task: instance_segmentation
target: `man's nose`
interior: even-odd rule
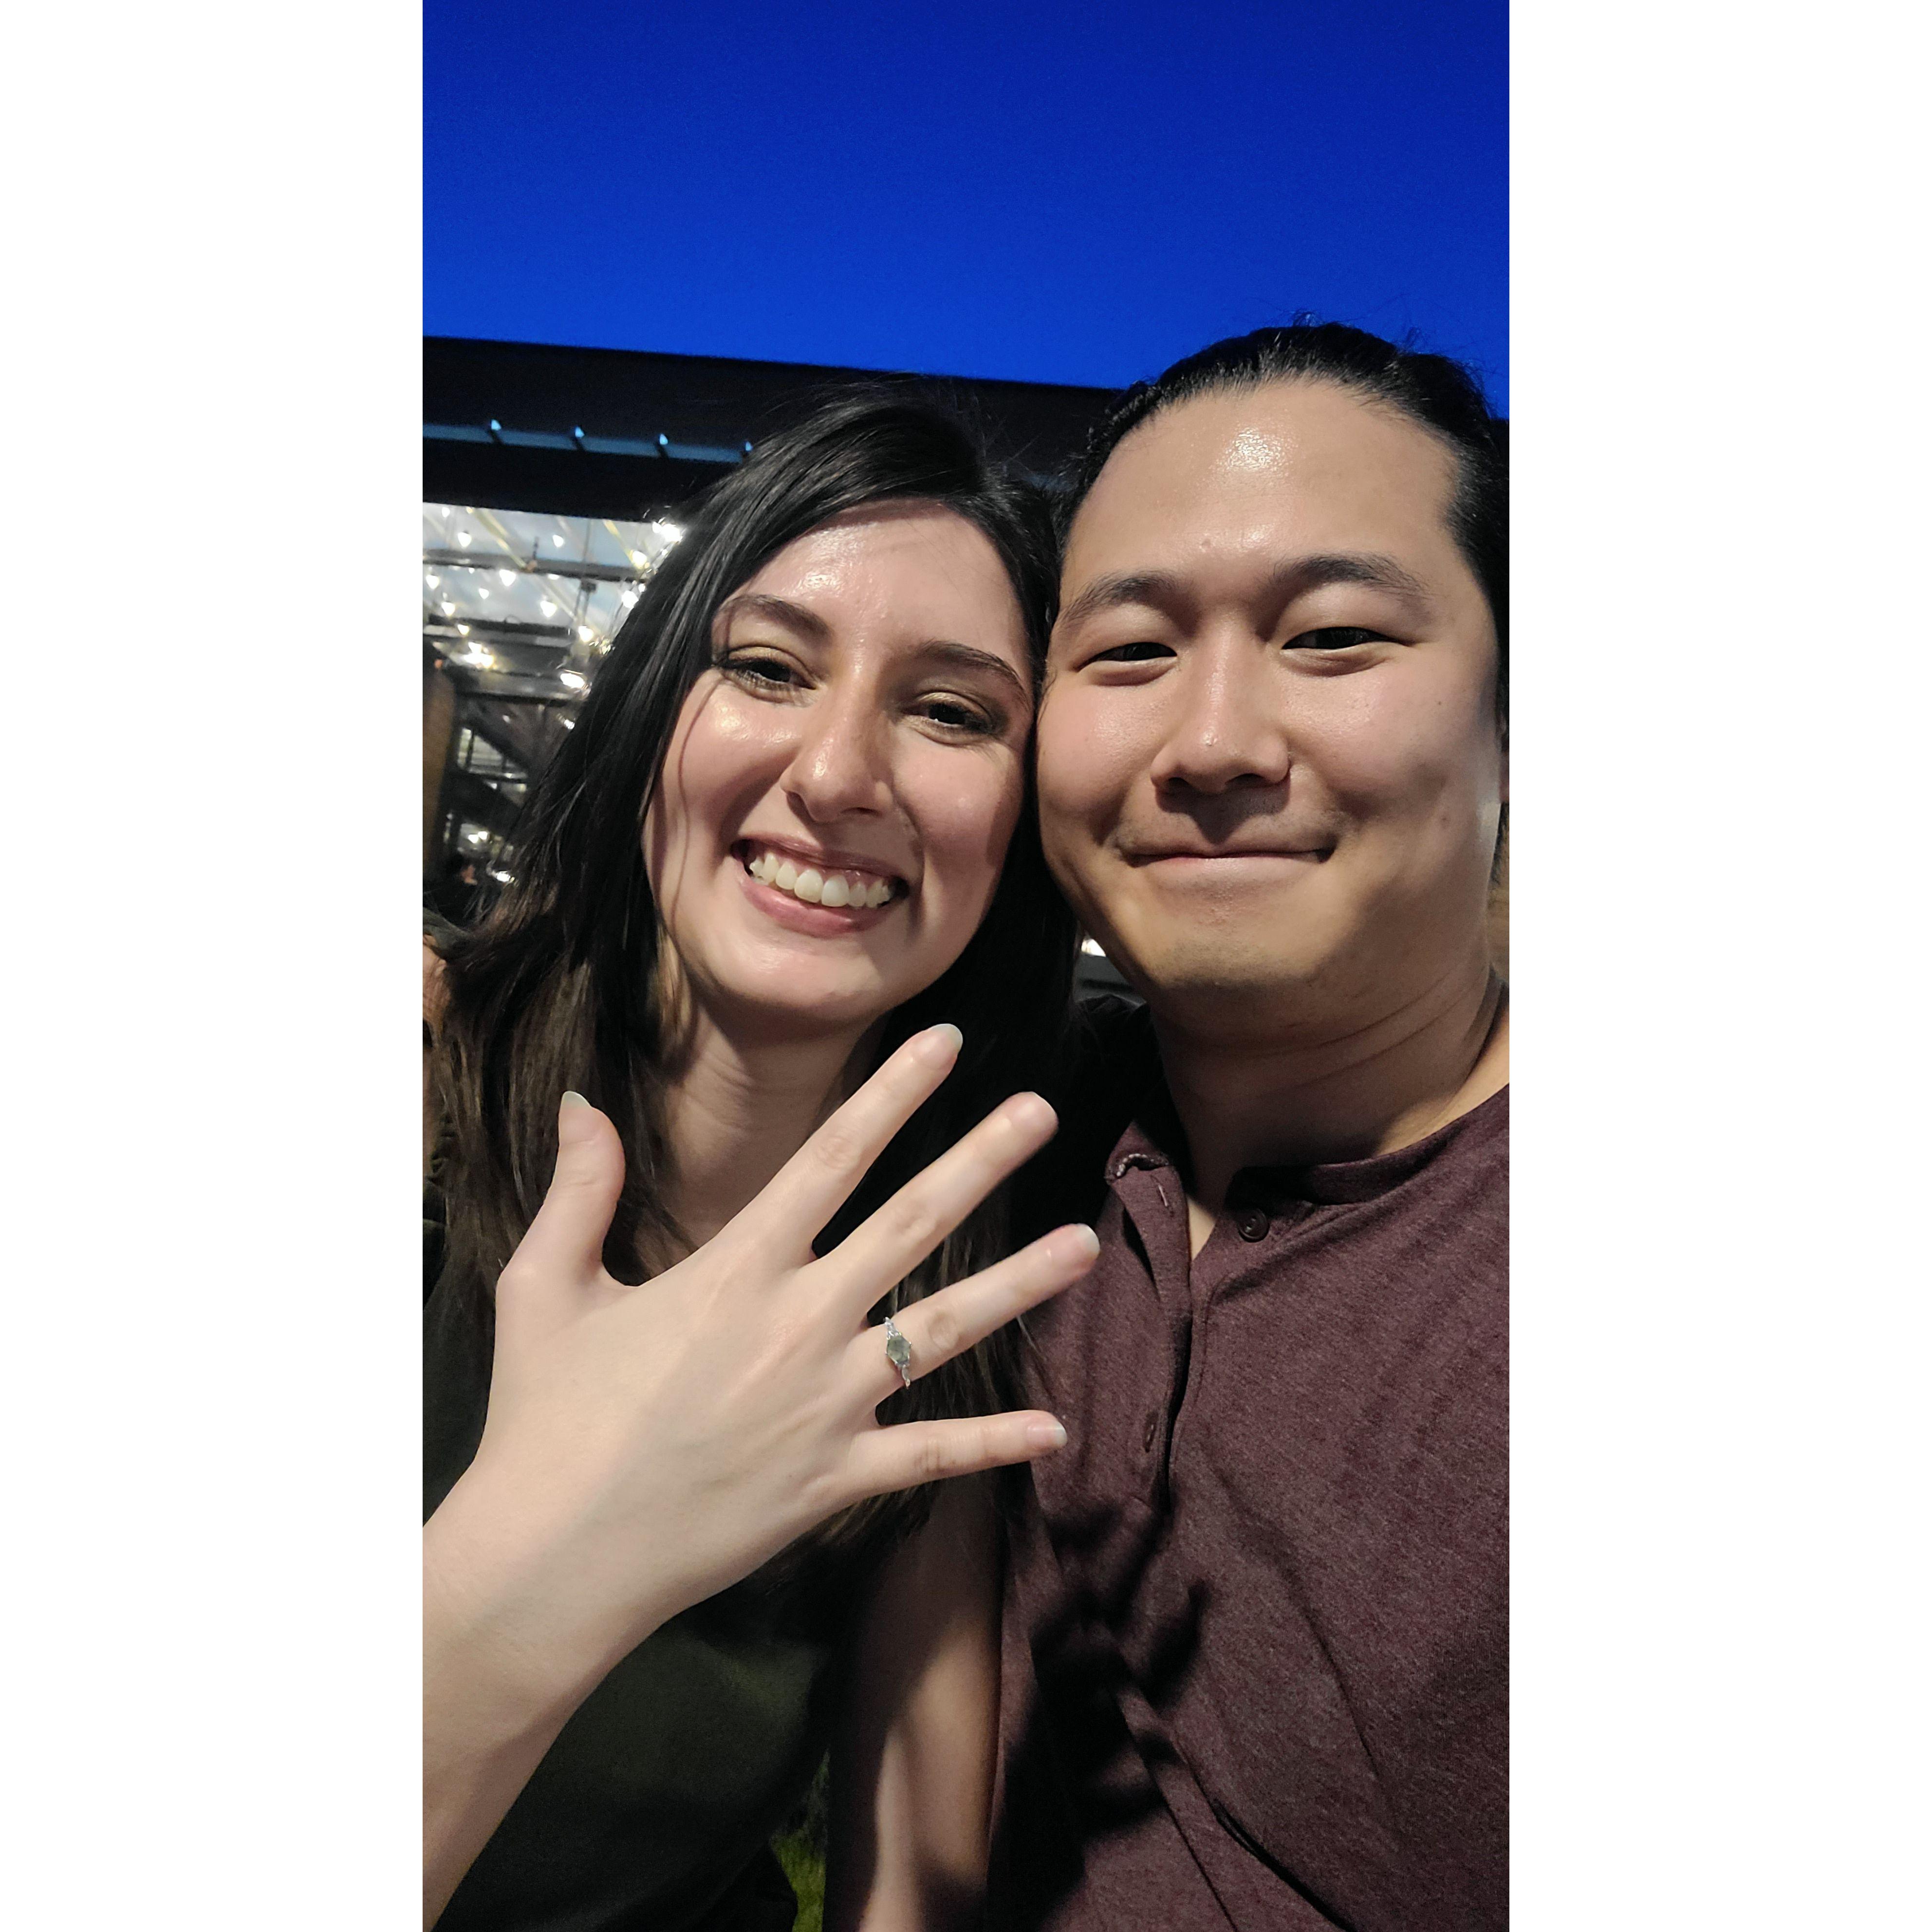
[[[1250,643],[1241,647],[1202,650],[1190,657],[1176,683],[1176,705],[1164,740],[1152,764],[1151,775],[1156,785],[1211,794],[1246,786],[1277,786],[1286,782],[1292,762],[1288,736],[1281,712],[1281,694],[1265,655]]]
[[[826,694],[807,709],[801,742],[784,775],[784,784],[806,815],[814,820],[827,822],[854,814],[884,811],[890,803],[888,722],[878,703],[855,694],[849,697]]]

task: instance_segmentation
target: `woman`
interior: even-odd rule
[[[950,1552],[984,1544],[983,1505],[956,1484],[931,1516],[924,1481],[1032,1458],[1064,1440],[1049,1416],[1006,1414],[998,1347],[974,1344],[1085,1270],[1091,1233],[1063,1228],[1008,1261],[997,1186],[1052,1133],[1052,1109],[1020,1090],[1045,1058],[1065,1006],[1073,934],[1041,861],[1027,791],[1027,749],[1054,579],[1044,506],[990,470],[956,425],[903,401],[857,399],[770,442],[716,489],[645,590],[529,811],[513,886],[478,932],[452,940],[436,980],[428,1104],[444,1236],[426,1318],[426,1915],[449,1926],[789,1924],[762,1849],[822,1755],[862,1604],[889,1604],[921,1676],[892,1695],[984,1712],[988,1685],[948,1659],[984,1657],[987,1586],[949,1591]],[[929,1810],[937,1821],[879,1883],[972,1868],[983,1849],[988,1766],[982,1750]],[[890,1655],[873,1660],[865,1709],[877,1713]],[[867,1716],[864,1749],[889,1754],[890,1723]]]

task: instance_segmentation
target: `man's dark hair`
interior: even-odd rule
[[[1346,324],[1298,322],[1218,341],[1175,364],[1150,382],[1138,382],[1124,393],[1095,428],[1060,506],[1063,536],[1114,449],[1132,430],[1162,410],[1207,393],[1282,380],[1322,380],[1394,409],[1449,446],[1457,459],[1457,482],[1448,514],[1450,531],[1486,596],[1498,642],[1498,716],[1508,719],[1508,424],[1492,414],[1478,381],[1463,365],[1445,356],[1410,350]]]

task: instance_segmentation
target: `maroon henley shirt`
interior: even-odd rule
[[[1507,1915],[1507,1090],[1416,1144],[1382,1156],[1307,1168],[1244,1171],[1200,1255],[1190,1258],[1185,1187],[1168,1149],[1184,1144],[1163,1095],[1114,1146],[1094,1271],[1032,1317],[1037,1397],[1064,1419],[1070,1444],[1016,1482],[1003,1624],[999,1787],[988,1924],[994,1928],[1238,1928],[1439,1932],[1502,1927]]]

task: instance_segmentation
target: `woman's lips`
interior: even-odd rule
[[[818,935],[847,932],[876,925],[910,890],[904,880],[894,874],[860,866],[815,863],[800,853],[753,840],[740,841],[734,850],[754,902],[790,928]]]

